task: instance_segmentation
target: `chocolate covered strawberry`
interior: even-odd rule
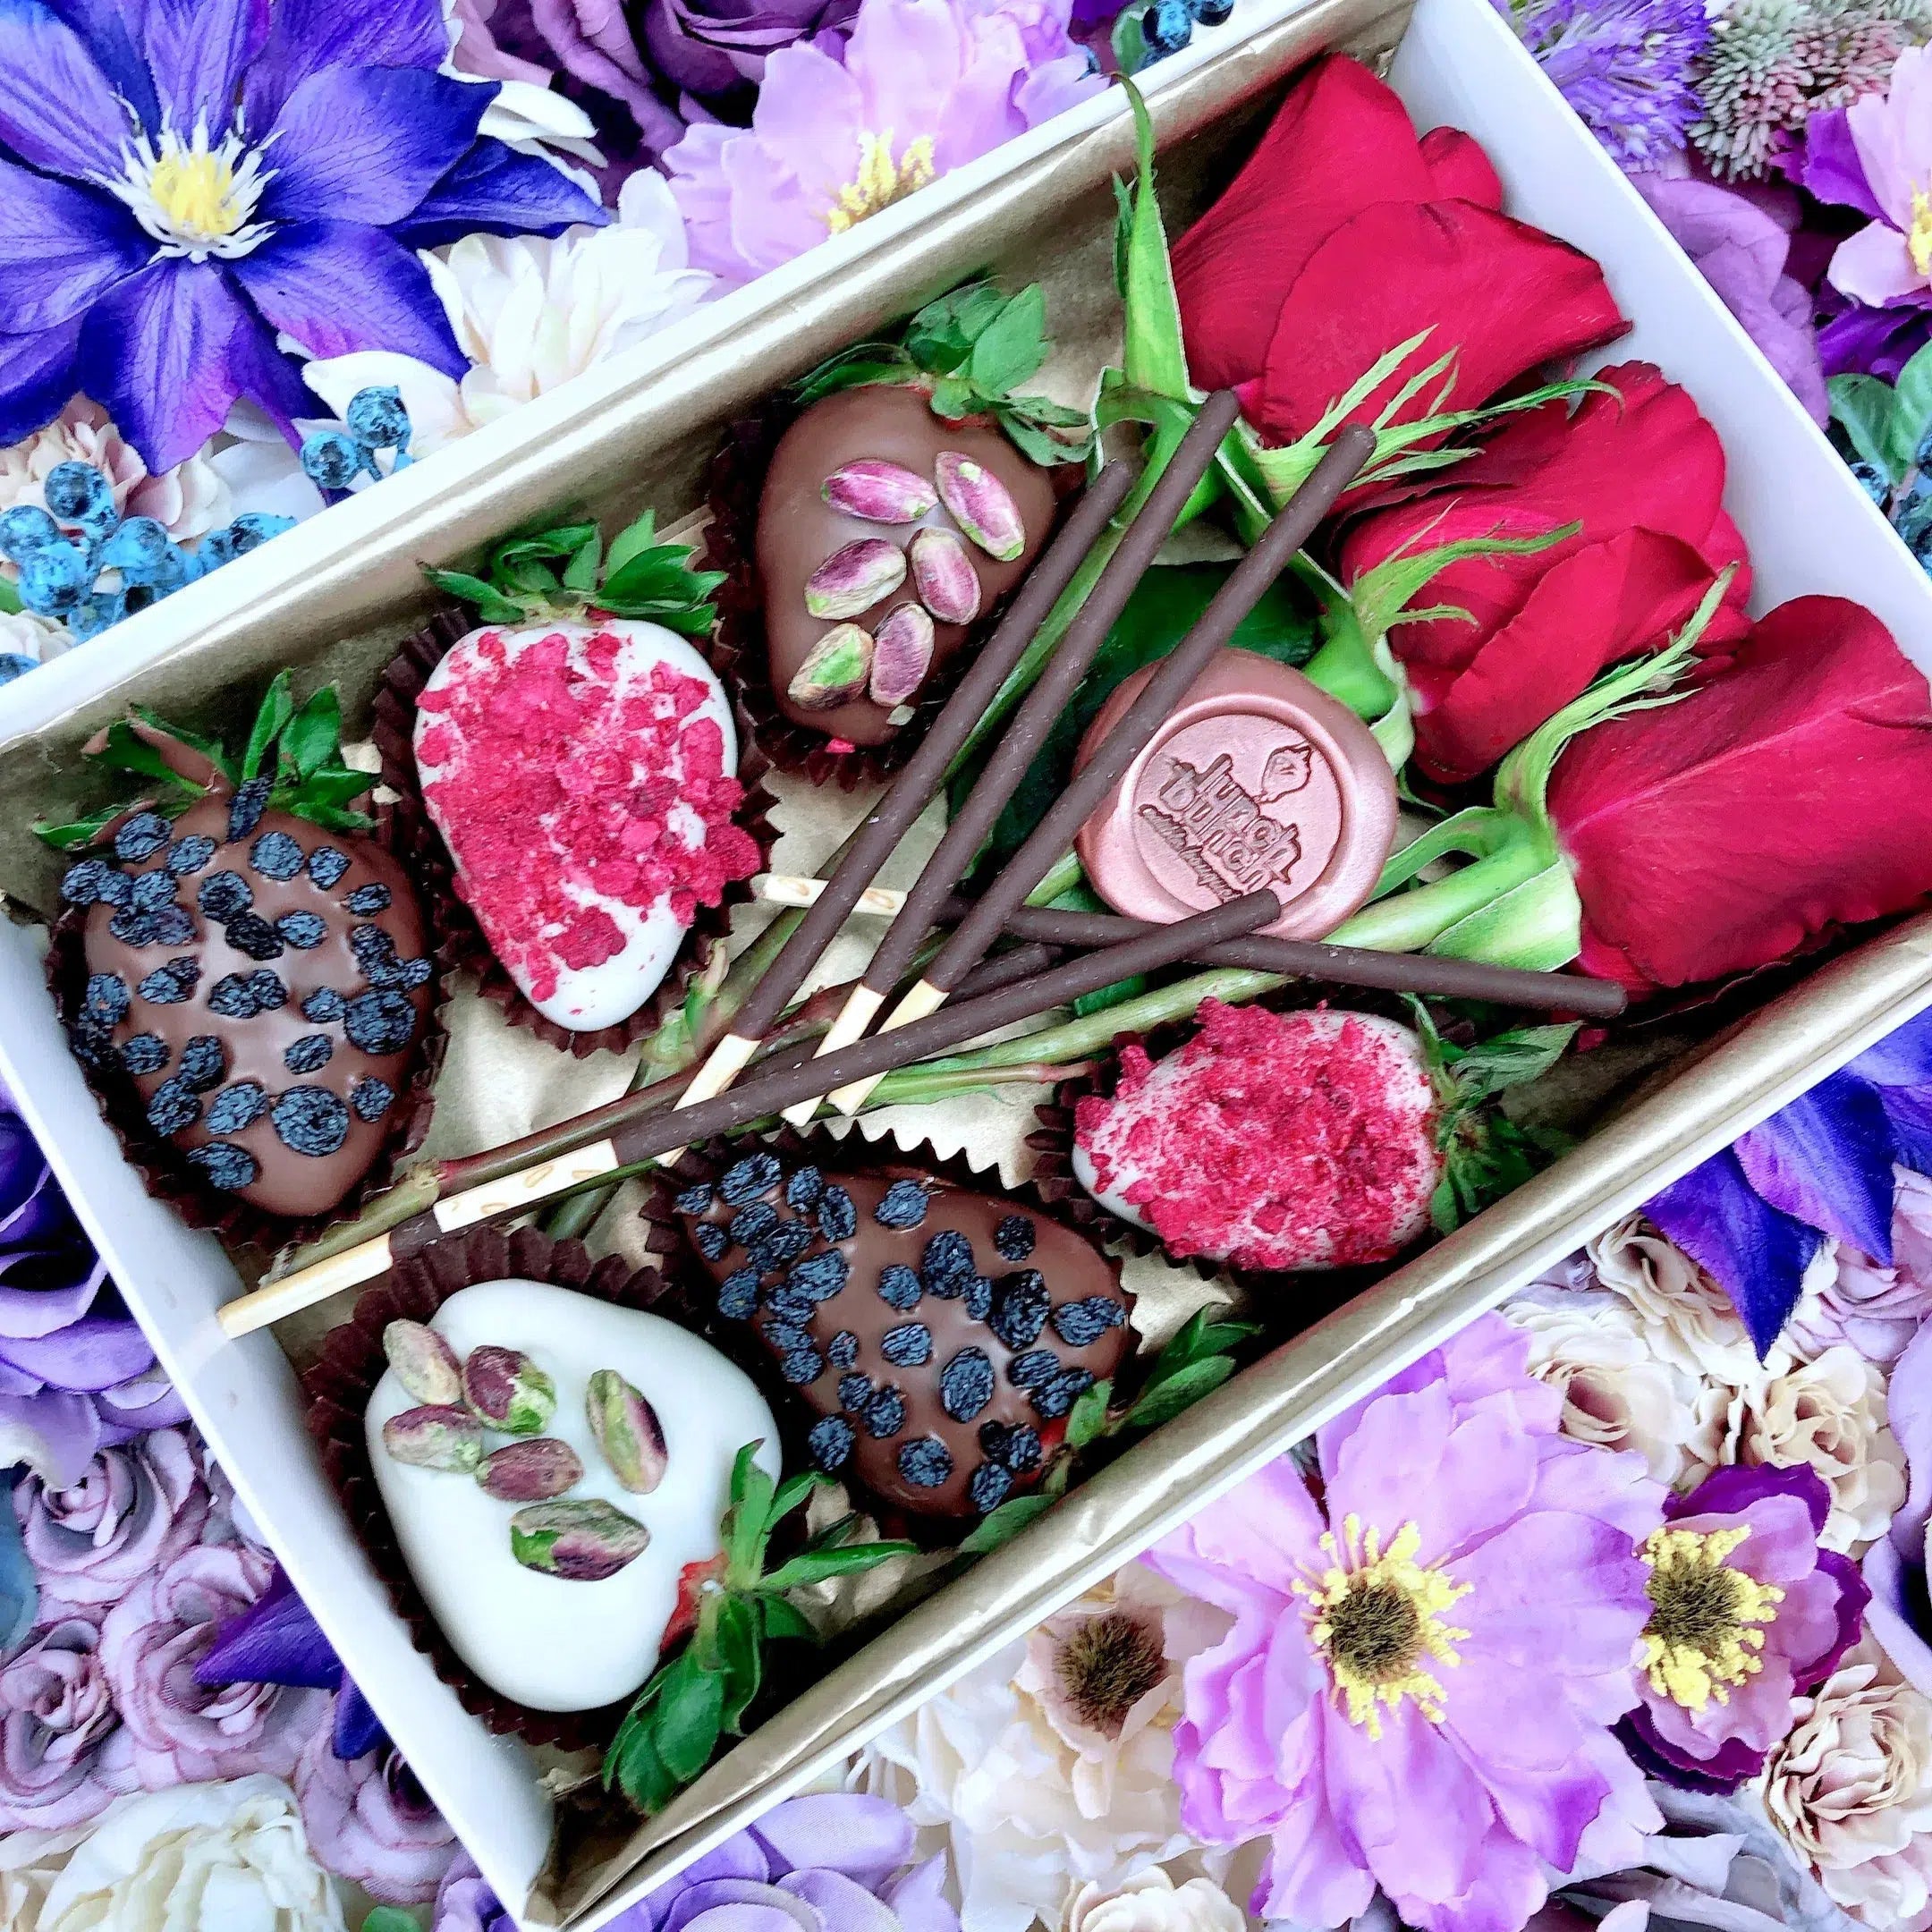
[[[436,583],[477,606],[486,623],[457,641],[432,671],[419,698],[412,744],[424,802],[454,861],[456,888],[519,989],[541,1015],[570,1031],[595,1031],[629,1019],[667,975],[699,906],[717,906],[727,886],[758,869],[758,846],[733,817],[742,804],[737,733],[721,682],[686,637],[708,631],[717,575],[688,570],[689,548],[656,544],[649,513],[614,538],[606,559],[594,524],[572,525],[498,545],[483,578],[432,572]]]
[[[424,922],[412,882],[397,859],[367,835],[373,821],[352,807],[375,781],[342,762],[336,693],[325,687],[297,709],[284,672],[272,683],[242,756],[144,715],[113,726],[88,749],[102,767],[138,778],[152,795],[42,835],[76,857],[61,883],[64,900],[84,911],[85,987],[66,1019],[77,1055],[101,1080],[130,1083],[146,1128],[180,1150],[204,1182],[272,1214],[309,1217],[335,1207],[375,1162],[419,1054],[432,997]]]
[[[759,498],[756,545],[770,684],[776,707],[791,721],[844,746],[879,746],[905,724],[936,674],[975,638],[1024,574],[1049,535],[1056,499],[1046,466],[1083,455],[1089,428],[1085,413],[1011,391],[1045,361],[1044,300],[1037,285],[1009,300],[984,282],[955,292],[914,316],[901,348],[869,345],[828,365],[804,384],[808,406],[776,445]]]

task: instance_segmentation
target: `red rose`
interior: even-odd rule
[[[1612,340],[1626,327],[1594,260],[1557,240],[1501,214],[1497,179],[1473,140],[1448,130],[1418,139],[1398,97],[1356,61],[1335,55],[1319,61],[1291,91],[1256,153],[1224,195],[1175,245],[1174,267],[1191,370],[1204,387],[1237,386],[1249,421],[1266,436],[1287,443],[1301,436],[1382,356],[1425,330],[1428,339],[1352,417],[1367,421],[1430,361],[1455,351],[1445,402],[1434,381],[1405,405],[1402,419],[1485,403],[1535,368]]]
[[[1393,627],[1387,640],[1410,677],[1419,767],[1439,782],[1462,781],[1487,768],[1588,686],[1606,665],[1655,646],[1684,623],[1724,567],[1738,566],[1725,603],[1703,635],[1700,650],[1725,648],[1748,629],[1749,567],[1742,538],[1722,505],[1725,461],[1718,438],[1686,392],[1640,361],[1599,373],[1619,394],[1589,394],[1572,416],[1562,401],[1512,420],[1478,453],[1453,468],[1446,483],[1359,519],[1344,538],[1339,574],[1351,585],[1392,557],[1486,537],[1535,538],[1578,522],[1580,531],[1538,553],[1462,557],[1429,579],[1426,603],[1470,614]]]

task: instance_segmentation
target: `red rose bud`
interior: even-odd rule
[[[1307,435],[1385,355],[1422,340],[1347,408],[1342,419],[1374,421],[1413,378],[1445,355],[1454,360],[1402,401],[1392,421],[1482,406],[1529,371],[1613,340],[1627,327],[1594,260],[1563,242],[1501,214],[1499,184],[1473,140],[1450,131],[1418,139],[1398,97],[1357,62],[1335,55],[1319,61],[1289,94],[1258,150],[1232,186],[1175,245],[1173,265],[1191,375],[1199,387],[1239,386],[1248,420],[1267,438],[1286,443]]]
[[[1476,776],[1584,691],[1600,671],[1684,624],[1720,572],[1737,566],[1727,597],[1702,635],[1700,651],[1728,648],[1750,627],[1743,609],[1750,581],[1742,538],[1722,505],[1725,463],[1719,440],[1688,394],[1648,363],[1632,362],[1598,373],[1615,394],[1589,393],[1572,416],[1561,400],[1514,419],[1437,487],[1368,514],[1351,526],[1339,568],[1367,623],[1381,580],[1399,574],[1410,604],[1427,570],[1428,605],[1444,614],[1389,628],[1388,646],[1405,671],[1415,717],[1416,763],[1433,778],[1450,784]],[[1553,538],[1536,549],[1484,550],[1490,540]]]
[[[1388,895],[1337,928],[1334,940],[1552,969],[1572,961],[1639,994],[1744,973],[1785,957],[1829,928],[1897,913],[1932,892],[1932,691],[1874,614],[1843,598],[1806,596],[1780,606],[1680,696],[1663,695],[1687,667],[1728,586],[1721,578],[1669,650],[1608,674],[1503,760],[1492,805],[1470,809],[1433,827],[1385,869]],[[1459,852],[1472,861],[1431,884],[1394,892],[1433,860]]]

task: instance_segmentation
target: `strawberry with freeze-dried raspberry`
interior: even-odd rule
[[[353,807],[376,781],[342,762],[337,694],[325,686],[297,708],[285,671],[270,686],[242,755],[141,713],[112,726],[88,748],[97,765],[140,780],[150,794],[76,824],[38,829],[72,857],[61,895],[84,916],[85,987],[65,1017],[77,1055],[110,1090],[131,1085],[131,1112],[182,1154],[200,1182],[271,1214],[303,1218],[329,1211],[349,1193],[383,1151],[392,1116],[419,1058],[432,996],[424,920],[413,883],[398,860],[367,835],[374,822]]]

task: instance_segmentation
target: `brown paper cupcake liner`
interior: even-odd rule
[[[397,1540],[371,1466],[363,1424],[367,1406],[387,1365],[380,1337],[390,1320],[428,1321],[449,1296],[479,1282],[521,1277],[564,1287],[623,1308],[648,1309],[660,1298],[661,1277],[613,1255],[595,1263],[580,1241],[555,1241],[529,1227],[512,1232],[479,1227],[441,1238],[394,1267],[382,1284],[361,1293],[349,1319],[329,1332],[302,1382],[309,1400],[305,1419],[326,1474],[353,1530],[419,1649],[466,1709],[493,1733],[569,1750],[603,1748],[614,1734],[631,1699],[584,1712],[537,1711],[503,1696],[482,1682],[458,1657],[420,1594]]]
[[[150,1195],[166,1202],[190,1227],[213,1232],[228,1243],[272,1256],[287,1246],[306,1244],[357,1212],[394,1183],[406,1160],[427,1137],[435,1105],[434,1087],[448,1046],[446,1018],[453,988],[438,958],[414,1071],[389,1113],[381,1154],[352,1190],[325,1215],[298,1218],[270,1214],[209,1184],[177,1148],[148,1127],[136,1088],[129,1077],[114,1066],[85,1070],[97,1108]],[[70,1027],[81,1004],[88,972],[84,953],[85,911],[70,907],[54,921],[43,970],[64,1027]],[[374,840],[409,866],[428,913],[428,894],[400,829],[394,807],[378,806]]]
[[[756,560],[757,514],[767,473],[778,442],[801,411],[783,398],[768,401],[758,413],[734,421],[710,469],[709,514],[699,567],[725,573],[717,598],[719,616],[709,648],[710,660],[751,719],[757,743],[775,767],[818,784],[835,784],[844,790],[888,778],[903,765],[949,698],[972,654],[964,648],[928,681],[914,707],[915,716],[882,745],[834,752],[826,733],[800,725],[779,710],[771,680],[763,613],[764,591]],[[1068,485],[1080,478],[1072,465]],[[1054,471],[1056,483],[1068,469]]]
[[[706,973],[728,938],[733,909],[753,899],[750,877],[730,883],[717,906],[700,906],[662,983],[638,1010],[620,1023],[595,1030],[567,1030],[537,1011],[497,958],[456,886],[454,863],[423,801],[413,750],[413,733],[419,698],[428,675],[453,645],[476,626],[465,614],[453,608],[440,613],[404,641],[385,671],[374,700],[372,736],[382,759],[382,781],[401,795],[398,820],[404,843],[399,848],[421,879],[439,966],[471,976],[480,995],[500,1009],[508,1021],[580,1060],[599,1051],[624,1052],[660,1028],[679,1007],[692,980]],[[755,841],[765,870],[776,836],[768,817],[775,800],[763,781],[769,764],[756,743],[753,724],[741,704],[733,704],[741,749],[738,777],[746,795],[733,819]]]
[[[1195,1030],[1194,1020],[1169,1021],[1143,1034],[1124,1034],[1116,1039],[1090,1072],[1064,1080],[1035,1109],[1037,1125],[1025,1140],[1036,1157],[1034,1185],[1059,1218],[1104,1244],[1139,1257],[1158,1254],[1176,1267],[1190,1268],[1204,1280],[1223,1280],[1236,1288],[1244,1309],[1264,1318],[1289,1294],[1296,1298],[1297,1328],[1341,1306],[1414,1253],[1413,1248],[1385,1262],[1301,1271],[1244,1269],[1202,1256],[1173,1257],[1155,1233],[1113,1213],[1087,1192],[1075,1175],[1072,1164],[1076,1108],[1084,1097],[1111,1098],[1118,1086],[1122,1055],[1128,1046],[1140,1046],[1156,1061],[1179,1047]],[[1333,988],[1298,982],[1261,997],[1257,1003],[1279,1013],[1327,1004],[1411,1023],[1412,1015],[1399,996],[1362,988]],[[1418,1247],[1436,1238],[1424,1235]]]
[[[771,1356],[749,1332],[749,1324],[719,1320],[715,1307],[716,1286],[690,1242],[673,1204],[674,1194],[699,1182],[715,1182],[725,1168],[755,1148],[789,1160],[811,1159],[830,1174],[866,1172],[893,1178],[919,1176],[939,1179],[960,1190],[1005,1199],[1038,1217],[1072,1229],[1100,1251],[1101,1244],[1086,1227],[1077,1224],[1030,1182],[1013,1188],[1003,1182],[996,1165],[977,1166],[962,1153],[943,1157],[925,1140],[905,1148],[895,1140],[866,1141],[856,1131],[842,1139],[815,1129],[802,1133],[787,1126],[758,1140],[717,1136],[688,1148],[672,1169],[649,1175],[639,1215],[647,1231],[643,1248],[661,1272],[665,1287],[659,1310],[705,1338],[748,1374],[768,1398],[778,1420],[785,1469],[812,1467],[806,1436],[819,1416],[778,1377]],[[949,1547],[971,1530],[970,1520],[944,1520],[902,1514],[867,1492],[854,1492],[854,1502],[877,1520],[883,1535],[913,1541],[924,1548]],[[1122,1382],[1131,1380],[1138,1357],[1131,1352],[1123,1363]],[[1041,1431],[1049,1443],[1058,1441],[1050,1426]]]

